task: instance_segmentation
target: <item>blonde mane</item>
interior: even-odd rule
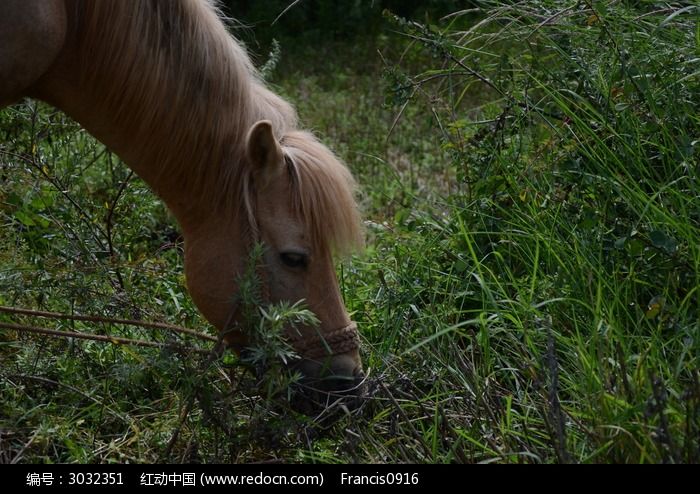
[[[284,135],[281,141],[294,187],[295,193],[293,208],[303,219],[304,223],[310,226],[312,238],[317,249],[322,250],[328,249],[343,254],[362,246],[363,238],[360,219],[354,196],[355,182],[349,171],[333,154],[330,150],[321,143],[311,133],[300,131],[292,131]]]
[[[244,49],[228,32],[215,2],[211,0],[107,0],[95,1],[75,0],[75,6],[79,27],[77,36],[84,83],[104,88],[106,95],[99,111],[109,112],[121,126],[132,129],[137,137],[133,145],[143,149],[156,171],[155,186],[176,182],[186,186],[192,195],[210,201],[213,212],[230,212],[243,219],[251,215],[250,169],[245,157],[245,138],[250,127],[259,120],[269,120],[284,149],[295,185],[293,207],[307,222],[317,245],[330,249],[344,251],[361,243],[360,223],[354,196],[354,182],[347,168],[324,146],[309,133],[299,131],[296,112],[291,105],[265,87]]]

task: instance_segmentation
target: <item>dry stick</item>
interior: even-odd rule
[[[104,335],[98,335],[86,333],[62,331],[48,329],[39,327],[14,324],[0,322],[0,329],[7,329],[24,332],[39,334],[55,337],[72,338],[89,340],[122,345],[157,348],[171,348],[186,352],[191,352],[203,354],[210,354],[209,350],[198,348],[188,348],[180,345],[176,345],[124,338]]]
[[[208,355],[204,366],[208,367],[224,351],[223,332],[218,338],[203,334],[189,329],[167,324],[138,321],[105,318],[94,316],[82,316],[38,311],[0,306],[0,312],[27,315],[37,317],[120,324],[150,328],[169,330],[193,336],[205,340],[218,343],[212,350],[197,348],[189,349],[180,345],[174,345],[102,335],[97,335],[84,333],[60,331],[37,327],[12,324],[0,322],[0,328],[46,335],[56,337],[75,338],[117,344],[159,348],[171,348],[182,351]],[[166,457],[169,455],[190,412],[194,402],[194,393],[180,412],[179,423],[166,448]]]
[[[626,60],[621,49],[616,40],[613,36],[607,25],[607,19],[604,19],[595,9],[591,0],[584,0],[584,2],[594,14],[600,24],[602,29],[612,44],[614,48],[621,66],[621,70],[625,77],[630,81],[641,100],[646,103],[654,120],[658,121],[656,113],[649,103],[649,101],[639,84],[636,78],[629,74]]]
[[[545,358],[549,373],[550,381],[550,388],[548,394],[549,414],[556,437],[553,437],[554,446],[559,462],[564,463],[571,463],[572,461],[566,447],[566,432],[564,415],[558,395],[559,391],[559,364],[556,356],[555,339],[553,334],[551,317],[547,317],[543,321],[547,334],[547,346]]]
[[[170,456],[175,445],[179,437],[181,431],[189,415],[194,404],[195,394],[191,393],[187,401],[181,409],[178,418],[178,424],[172,434],[163,454],[166,459]]]
[[[167,445],[163,455],[166,459],[169,458],[182,430],[194,404],[196,396],[195,392],[191,392],[186,402],[179,412],[178,423]],[[208,358],[202,363],[201,368],[205,370],[218,358],[222,355],[226,347],[224,340],[224,332],[221,332],[216,340],[217,344],[210,350],[204,353],[208,354]],[[231,315],[228,322],[232,319]],[[204,375],[203,371],[200,375]]]
[[[166,330],[188,335],[203,340],[213,342],[218,342],[218,338],[189,329],[169,324],[110,318],[95,316],[71,315],[67,314],[48,312],[31,310],[27,309],[0,306],[0,313],[6,313],[19,314],[37,317],[70,320],[116,324],[141,327],[145,328]]]
[[[126,178],[122,183],[109,209],[109,212],[106,221],[106,227],[107,239],[110,257],[114,263],[117,257],[112,238],[113,230],[113,217],[118,203],[127,186],[134,175],[133,171],[130,172]],[[126,290],[124,281],[118,264],[115,266],[115,272],[117,280],[123,292]]]
[[[11,466],[19,463],[27,449],[30,447],[37,437],[40,431],[41,430],[36,430],[27,443],[25,443],[18,453],[14,457],[10,462]]]
[[[125,423],[134,421],[127,415],[125,415],[115,410],[106,403],[75,387],[68,384],[57,381],[47,378],[38,376],[19,374],[0,374],[3,379],[28,380],[63,388],[67,389],[82,396],[100,406],[106,409]]]
[[[295,0],[295,1],[286,7],[275,19],[272,23],[271,25],[275,25],[279,20],[282,17],[289,11],[298,4],[301,0]]]
[[[107,238],[106,232],[92,222],[91,217],[69,193],[59,180],[55,177],[53,177],[45,170],[43,165],[38,161],[36,156],[29,157],[26,155],[6,151],[5,154],[16,158],[31,166],[39,172],[45,180],[51,184],[62,196],[69,201],[78,212],[80,220],[89,228],[90,233],[93,238],[103,249],[105,246],[98,233],[104,238]]]
[[[379,384],[389,398],[398,413],[403,419],[411,431],[415,440],[423,449],[427,459],[431,459],[433,455],[429,447],[422,436],[417,430],[412,422],[388,388],[381,380]]]

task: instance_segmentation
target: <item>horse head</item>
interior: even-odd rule
[[[226,339],[230,346],[240,352],[249,344],[245,329],[239,331],[242,316],[237,303],[227,294],[236,293],[239,288],[231,285],[231,280],[242,272],[246,256],[245,247],[259,242],[265,248],[258,269],[267,302],[303,302],[317,317],[318,325],[288,328],[287,339],[300,358],[290,365],[303,375],[302,385],[307,403],[327,404],[335,398],[357,397],[362,393],[363,372],[356,324],[352,322],[342,300],[334,265],[334,254],[342,254],[361,244],[362,233],[354,195],[354,181],[349,171],[332,153],[309,133],[294,130],[277,138],[270,121],[259,121],[247,134],[245,156],[247,173],[241,181],[242,214],[238,215],[236,231],[239,237],[248,237],[246,243],[230,238],[217,248],[215,239],[227,235],[222,227],[204,228],[193,238],[186,237],[186,265],[189,290],[202,313],[219,328],[229,333]]]

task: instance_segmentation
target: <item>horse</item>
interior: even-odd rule
[[[334,267],[334,258],[362,247],[363,235],[355,194],[356,184],[347,166],[312,134],[300,128],[294,107],[265,86],[242,45],[231,34],[215,0],[2,0],[0,7],[0,108],[25,97],[40,99],[63,111],[119,156],[163,200],[179,224],[184,240],[185,274],[188,291],[200,313],[223,335],[228,346],[240,354],[248,344],[237,299],[238,284],[253,244],[265,245],[260,265],[267,301],[304,302],[320,321],[317,326],[288,329],[288,340],[301,358],[291,364],[322,399],[339,394],[360,397],[363,374],[357,326],[349,316],[342,299]]]

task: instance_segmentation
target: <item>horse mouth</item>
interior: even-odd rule
[[[359,352],[360,342],[355,321],[350,323],[333,331],[325,332],[317,337],[290,337],[291,343],[302,359],[291,365],[291,370],[299,373],[302,378],[295,384],[291,406],[297,411],[310,415],[320,411],[342,406],[351,411],[359,407],[366,392],[365,379]]]
[[[358,409],[364,401],[367,392],[366,377],[360,366],[353,371],[352,375],[340,375],[331,373],[314,377],[305,376],[296,384],[290,405],[297,412],[310,416],[314,416],[327,411],[329,415],[335,415],[334,411],[343,411],[350,412]]]
[[[285,362],[283,369],[290,379],[287,395],[284,400],[293,411],[309,416],[323,416],[326,422],[331,416],[338,417],[337,411],[354,411],[363,403],[367,392],[367,379],[363,370],[359,350],[359,340],[356,323],[352,322],[348,325],[335,331],[325,333],[321,336],[308,338],[286,336],[288,341],[294,349],[298,359]],[[260,379],[272,369],[264,365],[255,365],[251,348],[245,347],[240,351],[243,360],[253,364],[249,369]]]

